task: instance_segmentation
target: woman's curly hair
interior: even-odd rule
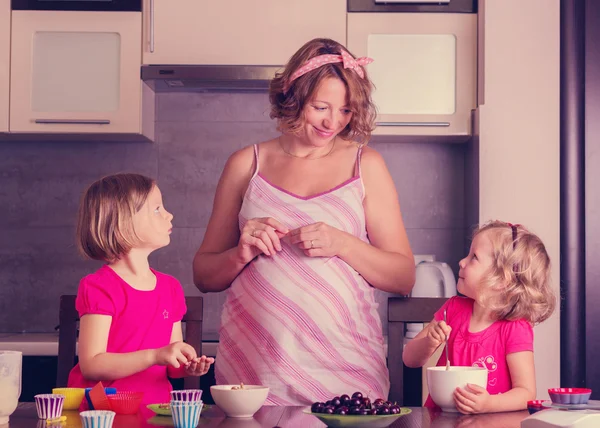
[[[340,55],[343,50],[347,52],[346,48],[335,40],[319,38],[308,42],[297,51],[290,59],[283,72],[276,74],[270,85],[269,96],[271,107],[270,118],[278,120],[278,130],[293,134],[298,134],[302,130],[304,105],[312,99],[320,83],[327,78],[338,78],[346,85],[348,107],[353,113],[349,123],[339,136],[347,140],[355,140],[364,144],[368,142],[375,125],[376,109],[371,99],[373,85],[369,79],[366,71],[363,66],[364,78],[360,77],[353,69],[345,69],[342,63],[326,64],[299,77],[290,83],[289,77],[299,68],[309,60],[315,57],[327,54]]]
[[[556,306],[556,297],[550,285],[551,267],[550,259],[543,243],[539,237],[520,225],[515,225],[497,220],[486,223],[475,230],[473,237],[483,233],[490,239],[493,249],[492,259],[493,265],[484,280],[483,290],[487,290],[481,297],[481,304],[493,311],[498,319],[512,320],[525,319],[533,325],[539,324],[551,316]],[[516,230],[516,239],[513,241],[513,226]]]

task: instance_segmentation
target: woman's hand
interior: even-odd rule
[[[289,242],[294,245],[303,250],[305,254],[310,257],[328,257],[339,256],[345,246],[346,238],[346,234],[342,231],[334,227],[328,225],[322,222],[318,222],[292,230],[289,234]]]
[[[466,414],[487,413],[489,410],[490,395],[485,388],[472,384],[467,384],[465,388],[457,388],[454,393],[454,400],[457,408],[461,413]]]
[[[432,321],[427,327],[427,337],[430,342],[435,349],[445,342],[450,335],[452,328],[443,321]]]
[[[210,365],[214,363],[214,358],[208,357],[203,355],[192,360],[185,365],[186,376],[201,376],[207,373],[210,367]]]
[[[174,368],[178,368],[197,358],[196,350],[190,345],[184,342],[178,341],[179,342],[174,342],[169,345],[156,350],[155,359],[155,364],[166,366],[170,366]]]
[[[267,218],[255,218],[247,221],[241,233],[238,245],[238,256],[242,263],[248,263],[261,253],[270,256],[274,254],[282,249],[280,239],[290,231],[285,226],[275,219],[269,217]]]

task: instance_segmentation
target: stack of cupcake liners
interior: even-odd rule
[[[202,390],[184,390],[180,391],[171,391],[171,401],[170,403],[172,416],[175,428],[195,428],[198,424],[203,405],[201,400]]]

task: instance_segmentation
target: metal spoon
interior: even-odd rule
[[[449,370],[450,366],[449,356],[448,343],[448,336],[446,336],[445,350],[446,358],[446,370]],[[444,313],[444,321],[447,325],[447,311],[445,308]]]

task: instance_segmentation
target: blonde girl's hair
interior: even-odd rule
[[[483,293],[481,297],[481,304],[493,311],[497,319],[504,320],[513,320],[524,319],[533,325],[539,324],[551,316],[556,306],[556,297],[551,287],[550,281],[551,271],[551,262],[545,247],[540,238],[522,226],[496,220],[486,223],[474,231],[473,238],[483,232],[490,239],[493,249],[493,264],[484,281]]]
[[[87,258],[109,262],[113,262],[125,255],[140,241],[135,232],[133,224],[133,217],[141,208],[155,185],[155,180],[142,175],[130,173],[123,173],[104,177],[91,184],[83,194],[78,211],[76,236],[79,251]]]
[[[368,143],[372,132],[375,126],[376,109],[371,97],[373,86],[368,77],[366,67],[363,67],[364,77],[360,76],[357,72],[350,68],[344,68],[343,63],[326,64],[301,76],[290,82],[291,75],[312,58],[324,55],[341,55],[342,51],[348,52],[343,45],[331,39],[317,38],[308,42],[297,51],[290,59],[282,72],[276,74],[270,85],[269,96],[271,107],[270,117],[277,120],[279,131],[298,135],[301,131],[304,119],[303,114],[304,106],[313,99],[315,93],[321,82],[328,78],[339,78],[346,86],[348,107],[352,112],[352,117],[349,123],[339,136],[347,140],[355,140],[364,144]]]

